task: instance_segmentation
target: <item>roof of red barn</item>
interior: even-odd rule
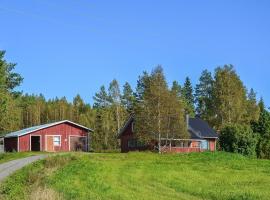
[[[29,134],[36,131],[44,129],[61,124],[65,123],[69,123],[70,124],[78,127],[88,131],[93,132],[93,130],[81,125],[68,120],[64,120],[62,121],[57,122],[41,125],[32,127],[21,130],[7,134],[5,137],[6,138],[14,137],[18,137]]]

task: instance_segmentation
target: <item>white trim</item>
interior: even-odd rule
[[[32,141],[32,137],[40,137],[40,151],[42,151],[42,135],[30,135],[30,149],[28,150],[32,151],[32,147],[31,143]]]
[[[48,136],[51,137],[56,136],[60,136],[60,146],[57,145],[57,146],[53,144],[53,152],[55,152],[55,147],[62,147],[62,136],[61,135],[45,135],[45,151],[48,151],[47,144],[47,138]]]
[[[19,135],[17,138],[17,152],[20,152],[20,146],[19,139]]]
[[[91,132],[93,132],[93,130],[81,125],[68,120],[64,120],[62,121],[53,123],[46,125],[43,126],[43,127],[33,130],[27,132],[12,136],[9,137],[8,135],[9,135],[8,133],[7,136],[4,136],[7,138],[18,137],[26,135],[30,133],[31,133],[41,130],[54,126],[61,124],[66,123],[72,124],[81,128],[87,130]]]
[[[88,148],[87,149],[88,143],[88,141],[87,136],[71,135],[69,135],[69,151],[71,151],[70,144],[70,138],[73,137],[82,137],[86,138],[86,151]]]

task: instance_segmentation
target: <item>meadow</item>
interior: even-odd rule
[[[49,157],[45,160],[33,164],[19,171],[6,180],[0,187],[0,199],[113,199],[111,200],[142,199],[152,200],[161,199],[196,200],[202,199],[225,200],[236,200],[240,199],[245,200],[257,199],[268,200],[270,197],[270,161],[253,159],[234,154],[220,152],[212,153],[206,153],[195,154],[161,155],[151,153],[137,153],[121,154],[117,153],[107,154],[89,154],[81,153],[67,154]]]

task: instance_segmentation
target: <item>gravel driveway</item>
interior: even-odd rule
[[[31,163],[32,163],[38,160],[46,158],[49,155],[36,155],[38,156],[33,156],[21,159],[11,161],[1,164],[0,165],[0,182],[4,180],[7,177],[16,171]]]

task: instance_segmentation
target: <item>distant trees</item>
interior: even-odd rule
[[[157,140],[160,148],[160,138],[188,138],[185,119],[186,114],[199,116],[219,131],[221,136],[220,145],[222,150],[241,153],[247,155],[253,155],[255,151],[259,158],[270,158],[270,115],[262,99],[258,104],[255,90],[250,89],[249,93],[232,65],[227,65],[216,68],[213,74],[207,70],[203,71],[194,89],[189,76],[184,80],[184,84],[180,85],[178,81],[173,81],[170,88],[161,66],[157,66],[151,73],[144,72],[139,76],[135,91],[127,81],[122,88],[115,78],[107,87],[101,86],[99,91],[94,96],[93,107],[84,101],[79,94],[70,103],[65,97],[50,99],[45,99],[44,95],[24,94],[15,90],[22,82],[23,78],[15,70],[15,64],[7,62],[4,58],[5,52],[0,50],[0,134],[36,125],[67,119],[95,129],[92,135],[92,146],[94,150],[115,149],[119,148],[117,137],[124,123],[131,114],[135,114],[136,118],[135,128],[140,139],[146,142]]]

